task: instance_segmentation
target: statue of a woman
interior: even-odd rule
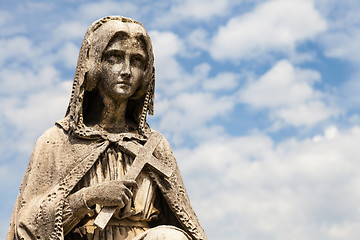
[[[152,114],[155,82],[152,45],[149,37],[144,28],[139,22],[123,17],[105,17],[92,24],[85,35],[80,51],[70,102],[65,118],[59,121],[39,138],[34,149],[17,198],[7,239],[104,239],[108,240],[141,239],[207,239],[191,206],[170,146],[163,136],[150,128],[146,122],[147,113]],[[134,161],[145,161],[149,159],[167,168],[171,174],[167,175],[148,164],[141,170],[139,175],[132,179],[125,178]],[[103,230],[93,224],[103,207],[113,209],[110,220],[106,224]]]

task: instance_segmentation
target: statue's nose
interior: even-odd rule
[[[128,58],[125,58],[123,63],[122,63],[120,71],[120,75],[123,79],[127,79],[131,76],[130,61]]]
[[[128,72],[122,72],[120,75],[122,79],[126,80],[130,78],[130,73]]]

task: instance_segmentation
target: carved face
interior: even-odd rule
[[[130,98],[134,94],[141,84],[144,78],[144,72],[146,68],[147,60],[147,56],[143,42],[136,38],[131,37],[125,33],[112,39],[102,55],[101,68],[101,79],[99,83],[99,89],[100,93],[114,100],[122,100]]]

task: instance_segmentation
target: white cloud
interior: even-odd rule
[[[343,83],[339,90],[338,102],[347,109],[358,109],[360,102],[360,94],[359,96],[360,88],[360,72],[357,72],[349,79]]]
[[[54,36],[54,40],[56,40],[56,42],[60,42],[64,40],[82,39],[83,38],[88,27],[85,23],[83,23],[76,21],[68,21],[60,24],[53,32]]]
[[[137,13],[142,9],[140,8],[139,8],[135,5],[129,2],[104,1],[100,1],[102,2],[90,3],[86,3],[80,6],[78,10],[79,10],[81,17],[81,19],[93,19],[93,22],[94,21],[101,18],[105,16],[113,15],[117,15],[121,14],[122,16],[135,18],[136,20],[136,16],[140,13]]]
[[[0,93],[12,96],[16,96],[20,99],[30,92],[37,92],[49,87],[53,84],[59,81],[59,73],[56,69],[51,66],[44,66],[37,71],[31,70],[33,69],[22,68],[22,71],[18,71],[17,67],[13,68],[9,68],[1,70],[0,71],[1,86]]]
[[[12,126],[14,134],[21,133],[21,138],[13,140],[17,143],[11,143],[12,140],[7,142],[6,147],[16,152],[30,152],[34,142],[41,132],[52,126],[54,122],[64,116],[71,91],[71,82],[61,80],[58,72],[52,65],[42,67],[38,71],[24,68],[23,71],[18,71],[17,68],[10,68],[0,71],[1,84],[0,111],[2,118],[0,124],[4,126]]]
[[[0,11],[0,26],[2,26],[6,24],[11,20],[13,19],[13,15],[11,13],[4,11]]]
[[[220,27],[218,31],[212,40],[210,47],[210,52],[213,57],[218,60],[229,59],[239,59],[243,58],[247,59],[262,56],[266,53],[273,52],[287,52],[293,50],[298,42],[310,39],[326,29],[326,21],[320,16],[311,0],[272,0],[258,5],[253,12],[237,17],[231,18],[225,26]]]
[[[274,107],[297,104],[301,103],[319,93],[317,93],[313,90],[311,85],[315,82],[320,80],[320,76],[318,72],[311,70],[306,70],[294,68],[292,64],[285,60],[283,60],[276,63],[270,70],[260,77],[258,81],[252,82],[243,90],[242,97],[246,102],[251,104],[256,107]]]
[[[170,11],[169,15],[173,15],[178,16],[183,19],[188,19],[207,20],[213,17],[225,15],[227,12],[229,4],[229,0],[213,0],[209,2],[208,0],[199,0],[195,1],[189,0],[181,1],[174,5]]]
[[[76,68],[77,60],[79,52],[79,47],[74,44],[70,42],[66,42],[64,46],[61,48],[59,50],[57,54],[59,59],[62,58],[62,61],[66,67],[70,69],[74,69]]]
[[[297,127],[302,126],[312,126],[318,123],[327,119],[332,116],[337,115],[337,112],[330,108],[320,101],[309,101],[309,102],[287,108],[280,109],[275,113],[276,117],[277,117],[292,125]]]
[[[75,22],[68,22],[62,24],[50,34],[50,37],[39,41],[35,41],[31,38],[20,35],[11,36],[11,37],[0,38],[0,64],[5,66],[2,72],[11,71],[16,75],[23,74],[17,70],[13,71],[15,69],[27,69],[22,71],[29,72],[27,71],[34,72],[38,69],[44,68],[44,66],[61,62],[67,67],[73,69],[75,68],[78,54],[80,46],[77,46],[69,40],[79,39],[78,40],[82,38],[86,30],[86,26],[81,27],[81,23]]]
[[[224,115],[232,110],[236,102],[233,96],[216,96],[212,94],[199,92],[189,93],[178,93],[175,97],[169,98],[157,99],[157,105],[161,109],[156,113],[161,117],[155,127],[157,129],[171,136],[172,140],[178,144],[182,143],[184,135],[195,137],[199,135],[199,131],[203,131],[203,128],[207,128],[206,124],[216,117]],[[219,132],[218,128],[212,130]]]
[[[249,104],[254,107],[260,109],[269,109],[275,120],[281,120],[288,124],[295,126],[310,126],[327,119],[332,116],[336,116],[339,112],[335,108],[328,106],[325,102],[325,94],[313,88],[313,83],[320,81],[320,76],[318,72],[311,70],[296,68],[286,60],[282,60],[277,63],[266,73],[256,81],[250,81],[239,93],[240,97],[240,101]]]
[[[325,55],[328,57],[346,60],[357,65],[360,63],[360,50],[358,42],[360,41],[360,33],[359,29],[360,19],[359,13],[360,9],[360,5],[358,1],[354,0],[342,1],[341,2],[334,0],[316,0],[318,8],[327,19],[329,28],[323,35],[322,33],[319,43],[323,46]]]
[[[49,87],[40,91],[28,94],[20,103],[18,99],[14,99],[12,106],[7,106],[4,112],[7,117],[11,122],[17,126],[17,129],[33,129],[31,132],[39,133],[41,130],[45,130],[43,126],[52,126],[47,123],[52,122],[52,123],[64,116],[71,91],[71,82],[61,82],[53,86]]]
[[[184,41],[177,35],[171,32],[166,32],[152,31],[150,33],[153,43],[155,55],[157,88],[156,95],[156,114],[158,121],[152,125],[156,129],[167,135],[174,144],[182,144],[185,138],[190,135],[193,140],[198,140],[203,138],[203,136],[223,132],[223,128],[216,125],[209,126],[210,122],[217,117],[223,116],[232,111],[237,102],[235,98],[239,75],[231,72],[221,72],[211,78],[208,76],[211,69],[209,63],[202,63],[194,66],[191,72],[183,67],[177,58],[186,56],[188,51],[185,47]],[[233,89],[235,93],[224,95],[220,95],[217,91],[224,90],[229,91]],[[206,131],[211,128],[210,132]]]
[[[179,38],[179,36],[172,32],[151,31],[149,34],[150,34],[152,40],[154,51],[155,59],[159,62],[160,66],[161,64],[165,64],[169,59],[170,58],[174,57],[176,54],[180,54],[185,51],[185,47],[183,42],[181,38]]]
[[[239,137],[221,137],[208,139],[194,149],[181,149],[175,150],[188,190],[192,197],[193,204],[208,234],[219,240],[226,231],[226,239],[288,239],[289,235],[293,239],[358,239],[360,232],[357,227],[360,223],[359,208],[360,193],[358,186],[360,179],[356,169],[360,168],[358,158],[358,143],[360,139],[360,127],[343,130],[339,130],[334,127],[326,129],[320,140],[315,141],[310,138],[302,140],[290,139],[276,144],[268,137],[264,135],[258,135]],[[218,226],[225,226],[219,230]]]
[[[226,0],[195,0],[197,1],[189,0],[182,1],[177,0],[172,2],[171,4],[165,4],[165,2],[158,3],[159,9],[154,20],[153,24],[158,27],[168,27],[177,24],[184,24],[184,22],[209,22],[215,18],[225,16],[231,11],[231,7],[240,3],[236,1]]]
[[[31,13],[46,12],[50,12],[50,11],[55,9],[56,5],[54,2],[42,2],[39,1],[35,2],[24,2],[24,4],[18,5],[18,9],[17,10],[22,13],[33,12]]]
[[[359,44],[360,38],[360,31],[357,26],[350,31],[345,32],[341,31],[331,33],[323,35],[323,43],[325,47],[325,56],[333,58],[344,59],[356,64],[360,64],[360,48]]]
[[[4,104],[5,108],[0,110],[3,112],[5,119],[1,120],[3,125],[5,121],[15,127],[17,132],[21,132],[22,137],[16,141],[16,145],[8,147],[11,149],[16,148],[16,152],[22,152],[26,153],[30,152],[37,137],[48,128],[54,125],[55,121],[61,119],[65,114],[66,108],[68,103],[71,90],[71,81],[66,82],[61,82],[55,85],[27,95],[22,98],[13,97],[8,99],[1,99],[1,104]]]
[[[172,32],[166,32],[152,31],[150,33],[153,43],[155,56],[157,89],[156,98],[156,114],[158,121],[152,126],[171,137],[172,142],[178,144],[182,144],[185,136],[191,136],[194,138],[201,138],[208,123],[216,117],[224,115],[232,110],[236,104],[235,97],[230,95],[226,96],[215,95],[212,91],[223,90],[230,90],[236,88],[238,75],[233,73],[228,72],[220,73],[213,78],[207,77],[211,69],[210,64],[202,63],[194,66],[191,72],[182,67],[177,57],[186,55],[187,50],[182,39]],[[217,132],[222,131],[214,125],[213,131]],[[201,92],[202,88],[207,91]]]
[[[0,39],[0,64],[2,65],[5,63],[9,64],[10,62],[11,64],[16,57],[17,63],[17,64],[26,62],[30,62],[30,60],[32,60],[38,55],[39,51],[39,49],[35,47],[33,43],[29,38],[22,36],[17,36],[9,38],[4,38]]]
[[[185,47],[184,40],[177,35],[171,32],[167,32],[151,31],[150,33],[152,40],[154,49],[156,69],[156,78],[158,89],[160,90],[162,95],[172,96],[186,90],[191,92],[202,86],[203,89],[212,91],[217,90],[228,90],[235,89],[238,84],[239,75],[231,72],[222,72],[211,78],[207,77],[212,67],[207,63],[202,63],[194,66],[192,72],[182,67],[178,59],[180,57],[185,57],[189,55],[189,49]],[[201,41],[194,44],[193,47],[198,46],[195,44],[200,44]]]
[[[184,46],[182,40],[175,34],[171,32],[166,32],[152,31],[148,34],[150,34],[152,41],[153,45],[156,68],[156,76],[159,83],[159,87],[166,89],[168,85],[166,81],[170,81],[178,80],[178,77],[181,76],[184,71],[176,59],[175,56],[179,54],[184,51]]]
[[[157,88],[163,95],[172,96],[186,89],[195,88],[207,75],[210,70],[210,66],[207,64],[201,64],[194,66],[192,74],[180,64],[177,57],[187,55],[187,49],[185,48],[183,40],[177,35],[171,32],[167,32],[151,31],[150,34],[152,41],[154,50],[156,70],[156,80]]]
[[[206,90],[233,90],[237,88],[239,76],[238,75],[230,72],[223,72],[221,73],[220,73],[213,78],[205,79],[203,83],[203,88]]]
[[[360,37],[360,33],[359,29],[360,19],[359,13],[360,9],[359,1],[353,0],[346,1],[326,0],[317,0],[318,8],[327,19],[329,28],[325,33],[321,34],[319,41],[319,45],[322,46],[325,57],[336,59],[338,62],[348,66],[345,71],[348,76],[340,76],[336,74],[332,81],[339,83],[334,93],[336,100],[342,108],[349,112],[354,111],[358,111],[360,100],[359,94],[360,88],[360,75],[358,69],[357,71],[360,61],[360,49],[359,45]],[[337,71],[342,69],[341,64],[334,66],[331,71],[337,72]],[[359,122],[353,117],[347,117],[347,120]]]
[[[204,50],[208,49],[209,41],[209,34],[206,30],[199,28],[200,29],[196,29],[189,34],[186,39],[186,42],[187,46]]]

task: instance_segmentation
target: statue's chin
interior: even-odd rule
[[[115,101],[119,101],[128,99],[133,95],[135,91],[131,85],[123,83],[117,83],[112,89],[104,90],[100,91],[103,96],[106,96],[111,99]]]

